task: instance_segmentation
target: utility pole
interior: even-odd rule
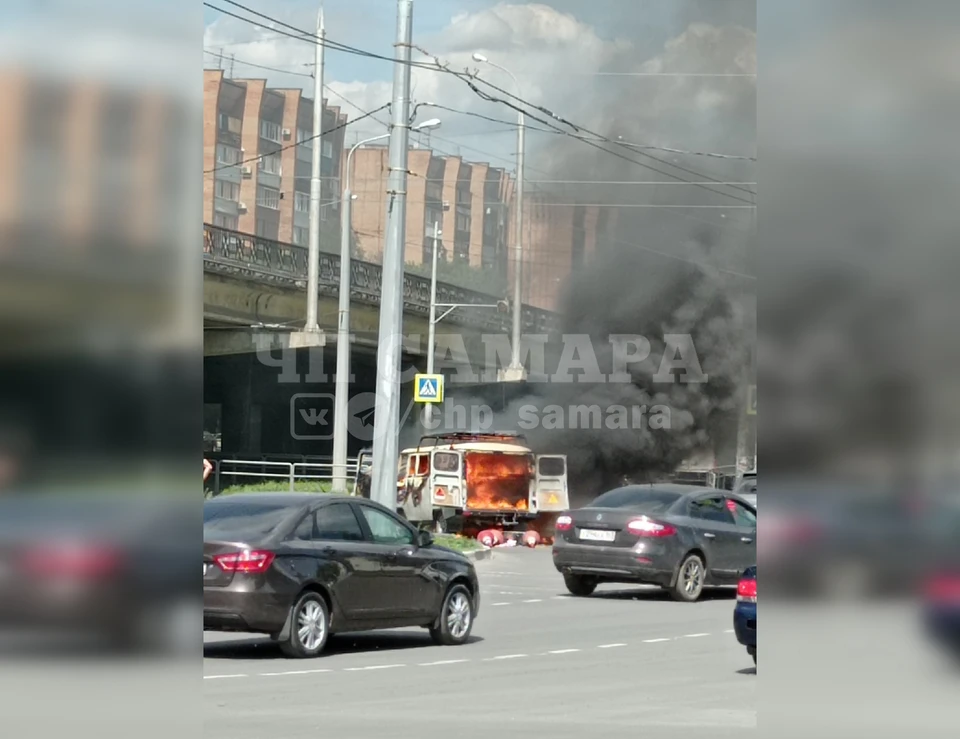
[[[514,292],[512,304],[512,348],[510,365],[499,374],[502,381],[523,381],[526,377],[526,372],[521,361],[521,346],[523,303],[523,249],[524,171],[525,145],[525,116],[522,111],[518,111],[517,165],[516,206],[515,267],[514,282]],[[487,64],[502,71],[512,78],[521,97],[522,90],[517,78],[511,71],[478,52],[473,54],[473,58],[476,62]]]
[[[398,60],[394,68],[394,97],[392,105],[387,233],[383,256],[380,316],[377,356],[377,377],[372,468],[371,499],[395,511],[397,504],[397,486],[400,385],[400,365],[402,345],[402,312],[408,148],[409,137],[412,27],[413,0],[398,0],[397,39],[395,53]]]
[[[521,111],[518,116],[517,182],[516,191],[516,217],[515,280],[512,310],[512,346],[511,363],[505,374],[506,381],[519,381],[525,379],[526,374],[521,359],[521,341],[523,305],[522,301],[523,261],[524,256],[522,247],[523,237],[524,189],[525,124],[525,116]]]
[[[319,11],[314,78],[314,96],[312,158],[308,242],[307,313],[305,331],[319,333],[318,314],[321,187],[324,60],[325,29],[323,8]]]
[[[438,260],[440,229],[440,223],[435,220],[433,230],[433,245],[431,279],[427,358],[427,374],[434,374],[435,347],[436,339],[435,335],[436,313],[436,295],[438,271]],[[431,431],[434,414],[434,403],[427,403],[425,409],[426,428]]]
[[[351,240],[352,216],[352,195],[350,185],[350,161],[353,149],[347,159],[348,170],[344,175],[345,186],[341,208],[341,237],[339,302],[337,340],[337,361],[335,383],[334,432],[333,445],[333,469],[332,492],[337,493],[346,493],[346,471],[348,426],[349,384],[351,357],[350,332]]]

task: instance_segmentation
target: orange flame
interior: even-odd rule
[[[527,511],[531,476],[529,459],[521,455],[499,455],[474,452],[466,454],[467,507],[472,510]]]

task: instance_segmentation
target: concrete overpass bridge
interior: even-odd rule
[[[318,319],[324,333],[323,346],[311,349],[290,350],[290,334],[302,327],[306,311],[307,248],[204,225],[204,379],[205,431],[219,430],[224,453],[329,454],[330,441],[325,428],[303,424],[304,417],[331,417],[340,271],[339,255],[321,252]],[[351,260],[352,397],[362,404],[375,387],[377,342],[382,271],[379,264]],[[438,358],[446,357],[446,366],[468,364],[476,374],[500,369],[489,365],[483,334],[509,337],[511,316],[480,308],[456,310],[437,327]],[[429,309],[430,279],[405,272],[403,287],[404,317],[404,365],[414,371],[425,367]],[[502,298],[439,282],[437,289],[437,303],[491,304]],[[552,334],[559,329],[558,315],[524,305],[523,330],[526,335]],[[351,454],[367,443],[363,438],[351,438]],[[403,395],[409,395],[413,387],[404,387]]]

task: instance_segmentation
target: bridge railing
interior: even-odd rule
[[[283,489],[296,492],[297,482],[332,482],[334,470],[333,461],[288,461],[265,459],[211,459],[214,469],[210,479],[210,489],[207,494],[213,497],[217,496],[230,487],[238,485],[253,484],[274,481],[278,490]],[[347,463],[347,491],[352,491],[358,463],[357,458],[348,458]]]
[[[307,276],[307,248],[281,242],[204,224],[204,269],[208,272],[236,276],[259,282],[305,288]],[[376,306],[380,304],[382,269],[379,264],[353,259],[351,263],[351,301]],[[429,316],[430,278],[405,272],[403,286],[404,311],[425,316]],[[509,317],[487,310],[455,311],[447,320],[497,333],[509,331]],[[491,304],[505,296],[494,296],[438,281],[436,302],[450,304]],[[319,289],[321,295],[335,297],[339,295],[340,256],[336,254],[320,252]],[[523,309],[524,332],[530,334],[548,334],[559,330],[558,314],[525,305]]]

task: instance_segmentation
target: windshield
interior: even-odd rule
[[[565,471],[565,463],[564,459],[555,457],[543,457],[539,459],[539,472],[542,477],[558,477],[564,475]]]
[[[604,508],[629,508],[648,513],[662,513],[671,507],[680,497],[678,493],[643,487],[631,486],[613,490],[603,494],[593,501],[589,507]]]
[[[210,502],[204,505],[204,540],[237,540],[266,537],[274,531],[293,511],[291,506],[280,503],[223,500]]]

